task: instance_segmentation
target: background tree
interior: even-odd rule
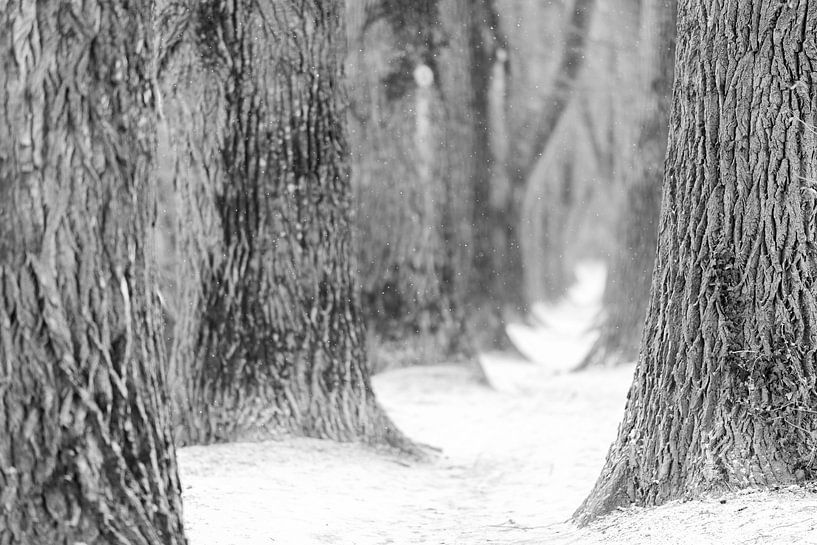
[[[641,25],[642,87],[641,92],[642,110],[639,130],[635,136],[635,145],[623,175],[624,183],[623,200],[619,206],[617,247],[611,261],[603,301],[603,313],[597,340],[580,367],[625,363],[636,359],[649,296],[648,289],[655,259],[663,166],[666,152],[674,62],[677,2],[668,0],[660,3],[644,3],[641,8]]]
[[[463,0],[397,2],[385,1],[348,1],[350,53],[347,65],[351,90],[350,141],[352,145],[359,277],[362,286],[363,306],[372,339],[371,346],[374,368],[420,362],[436,362],[474,356],[467,322],[468,250],[471,245],[470,191],[472,131],[467,118],[471,106],[466,43],[467,28],[452,14],[467,15],[467,9],[457,7]]]
[[[180,46],[167,80],[170,136],[178,147],[175,181],[179,202],[177,246],[177,300],[172,369],[179,386],[179,435],[186,443],[259,438],[286,432],[342,440],[358,439],[407,446],[375,401],[370,384],[362,320],[354,278],[350,226],[351,199],[341,83],[344,51],[343,6],[339,1],[294,1],[262,4],[245,0],[199,3],[185,44]]]
[[[524,276],[525,299],[529,305],[537,301],[552,300],[562,295],[569,284],[569,275],[564,264],[566,238],[564,234],[565,213],[571,203],[565,199],[565,191],[547,192],[547,186],[555,183],[563,188],[573,182],[560,176],[549,177],[546,171],[550,157],[557,148],[553,145],[561,123],[574,97],[584,63],[596,0],[575,0],[568,13],[559,62],[551,77],[549,89],[531,135],[531,154],[526,156],[518,154],[512,158],[510,179],[516,184],[514,209],[505,210],[505,219],[517,221]]]
[[[817,401],[814,355],[817,350],[817,306],[814,295],[815,192],[811,188],[817,156],[813,135],[804,123],[814,125],[817,90],[812,76],[817,57],[817,14],[805,0],[782,3],[766,0],[711,2],[704,0],[679,0],[674,92],[656,265],[639,361],[620,429],[595,488],[576,515],[581,522],[630,502],[648,506],[677,498],[744,487],[792,483],[815,477],[815,440]]]
[[[180,491],[169,417],[164,370],[165,356],[156,296],[152,227],[156,215],[153,179],[156,117],[152,2],[39,2],[20,0],[3,4],[0,15],[0,327],[0,543],[52,544],[75,543],[184,544]]]
[[[524,311],[526,304],[521,287],[524,283],[520,248],[515,224],[502,216],[512,192],[508,161],[512,146],[513,127],[510,114],[511,84],[515,81],[512,76],[509,39],[505,32],[506,21],[501,15],[510,13],[509,7],[494,0],[476,0],[471,2],[469,16],[465,21],[468,26],[470,74],[473,101],[471,114],[474,126],[474,151],[472,155],[473,217],[473,274],[470,292],[472,296],[474,328],[482,332],[479,345],[483,348],[501,348],[509,345],[504,326],[507,318]]]

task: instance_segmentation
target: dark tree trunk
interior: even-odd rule
[[[117,1],[72,3],[16,0],[0,8],[0,256],[0,544],[183,544],[181,497],[169,417],[164,370],[165,358],[155,287],[155,257],[152,245],[155,204],[153,181],[156,120],[152,1],[138,4]]]
[[[814,478],[817,420],[815,353],[817,349],[817,302],[815,298],[815,195],[813,184],[817,154],[812,128],[817,112],[817,14],[809,0],[781,3],[771,0],[680,0],[674,90],[656,266],[638,366],[619,432],[597,484],[576,516],[583,521],[630,502],[649,506],[678,498],[745,487],[793,483]]]
[[[172,363],[174,376],[181,384],[179,401],[180,436],[187,442],[253,439],[291,433],[341,440],[362,440],[408,446],[376,403],[370,384],[364,333],[354,277],[350,225],[350,189],[341,85],[345,35],[342,1],[295,0],[261,4],[247,0],[201,3],[185,49],[178,54],[178,76],[166,86],[173,92],[168,107],[178,119],[169,123],[178,133],[173,138],[179,148],[176,182],[185,210],[180,216],[181,293]]]
[[[469,147],[468,132],[461,134],[452,130],[456,123],[451,109],[456,105],[467,110],[469,103],[463,93],[447,92],[441,87],[451,79],[446,72],[454,71],[460,55],[456,28],[462,23],[449,21],[450,0],[410,2],[352,0],[348,2],[350,49],[350,81],[354,88],[351,110],[353,163],[359,262],[364,312],[371,338],[371,355],[376,369],[422,362],[427,363],[472,357],[473,353],[466,325],[465,277],[453,273],[470,269],[456,249],[470,247],[470,230],[456,230],[457,223],[471,219],[456,217],[467,212],[471,200],[460,192],[454,199],[460,202],[455,210],[450,191],[454,177],[469,175],[446,148]]]
[[[655,259],[664,161],[666,153],[674,64],[677,0],[667,0],[661,3],[647,2],[643,5],[641,28],[644,70],[643,89],[641,93],[644,106],[640,128],[630,166],[624,174],[625,193],[623,206],[618,221],[618,246],[612,260],[603,299],[603,315],[598,338],[579,368],[627,363],[636,360],[649,297],[649,286]]]

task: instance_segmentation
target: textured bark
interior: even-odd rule
[[[152,173],[155,151],[156,107],[152,2],[39,2],[20,0],[3,3],[0,13],[0,352],[0,544],[183,544],[181,497],[169,417],[164,370],[165,358],[155,287],[155,258],[150,240],[156,211]]]
[[[618,246],[611,263],[603,300],[603,315],[599,330],[599,337],[579,368],[627,363],[636,360],[649,297],[649,285],[655,260],[664,161],[666,153],[674,64],[677,0],[668,0],[660,3],[645,3],[642,9],[641,35],[643,66],[642,112],[640,126],[630,168],[624,173],[625,192],[623,205],[618,222]]]
[[[576,515],[582,522],[629,502],[646,505],[743,487],[794,483],[815,477],[817,395],[814,357],[817,350],[817,305],[815,299],[815,168],[817,157],[814,134],[803,122],[814,125],[817,102],[817,13],[807,0],[782,3],[770,0],[680,0],[674,89],[659,236],[659,248],[639,361],[620,430],[597,484]]]
[[[445,95],[442,87],[449,79],[443,75],[459,57],[450,51],[459,46],[456,29],[462,22],[449,19],[449,1],[399,2],[354,0],[347,3],[350,42],[349,79],[353,87],[351,109],[353,164],[360,278],[365,315],[372,340],[370,346],[375,369],[418,363],[431,363],[472,356],[473,352],[466,326],[466,278],[452,273],[470,269],[455,246],[469,247],[470,231],[451,231],[458,220],[451,212],[467,213],[470,199],[458,197],[466,209],[453,211],[450,202],[453,176],[468,176],[445,149],[463,144],[461,135],[452,132],[454,103],[468,107],[468,99],[455,91]],[[432,77],[424,82],[421,70]]]
[[[265,438],[286,432],[342,440],[362,440],[408,446],[376,403],[370,384],[364,333],[354,279],[350,227],[350,190],[341,85],[344,35],[342,2],[292,1],[260,4],[246,0],[201,3],[187,43],[177,56],[176,80],[167,82],[170,121],[178,151],[176,186],[184,212],[179,215],[179,301],[171,371],[179,384],[179,437],[186,443]]]

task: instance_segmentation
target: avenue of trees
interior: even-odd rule
[[[597,341],[579,368],[638,362],[622,423],[597,484],[575,516],[582,523],[626,504],[647,505],[735,488],[804,482],[817,475],[817,304],[815,300],[817,187],[817,13],[807,0],[573,0],[521,3],[504,0],[280,0],[0,1],[0,544],[184,544],[177,446],[297,435],[371,444],[422,458],[424,452],[394,426],[375,398],[370,375],[389,367],[459,361],[479,376],[478,351],[510,348],[504,325],[529,318],[534,305],[563,297],[577,259],[593,257],[610,265]]]

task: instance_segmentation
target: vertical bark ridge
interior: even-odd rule
[[[814,75],[817,64],[817,11],[805,0],[783,3],[765,0],[713,2],[702,0],[680,0],[675,79],[656,268],[639,362],[618,436],[595,488],[576,516],[585,521],[624,503],[655,504],[677,498],[742,487],[792,483],[815,477],[816,392],[814,358],[817,342],[815,293],[814,194],[809,190],[817,158],[814,137],[801,122],[814,125],[817,90]]]
[[[164,374],[165,358],[155,287],[155,256],[151,242],[156,210],[152,181],[155,150],[156,106],[152,1],[135,5],[125,2],[48,3],[20,0],[5,3],[0,12],[0,293],[0,539],[0,544],[183,544],[181,501]]]
[[[516,165],[517,174],[515,178],[521,181],[526,181],[535,168],[540,159],[544,155],[572,97],[572,93],[584,63],[584,57],[592,16],[596,6],[596,0],[575,0],[572,9],[565,38],[563,52],[553,80],[553,85],[545,102],[545,106],[532,139],[533,155],[527,159],[519,158]]]

